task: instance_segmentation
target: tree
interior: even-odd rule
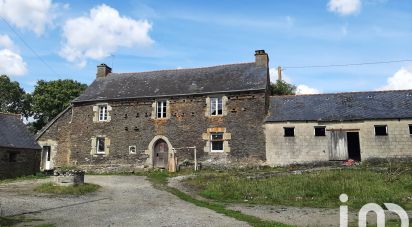
[[[86,89],[87,85],[81,83],[73,80],[58,80],[46,82],[47,81],[39,80],[36,85],[34,91],[32,95],[32,104],[33,116],[36,121],[30,124],[34,131],[38,131],[62,111],[69,106],[71,101],[78,96]]]
[[[12,82],[7,75],[0,75],[0,112],[5,112],[21,114],[26,117],[30,116],[30,94],[26,94],[24,90],[21,88],[19,83],[15,81]]]
[[[294,95],[296,91],[296,86],[288,83],[283,80],[277,80],[276,83],[272,83],[270,87],[271,87],[271,95]]]

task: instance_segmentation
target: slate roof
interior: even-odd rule
[[[87,90],[72,102],[80,102],[126,99],[154,97],[161,97],[187,95],[230,92],[260,90],[265,90],[267,83],[267,68],[258,66],[253,62],[200,68],[167,70],[133,73],[111,73],[104,78],[97,79],[86,89]]]
[[[356,120],[379,119],[397,119],[412,118],[412,90],[401,90],[397,91],[384,91],[362,92],[327,94],[286,96],[273,96],[270,100],[270,108],[269,115],[266,119],[267,122],[298,121],[337,121]]]
[[[28,130],[25,124],[21,120],[19,115],[4,113],[0,113],[0,147],[13,148],[39,149],[42,148],[38,145],[33,136]]]

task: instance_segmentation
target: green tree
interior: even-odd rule
[[[39,80],[36,85],[34,91],[32,95],[32,104],[33,116],[36,122],[32,122],[30,126],[32,127],[35,132],[39,130],[55,117],[62,111],[69,106],[71,101],[78,96],[86,89],[87,85],[81,83],[73,80],[58,80],[46,82],[47,81]]]
[[[26,94],[24,90],[21,88],[19,83],[15,81],[11,81],[7,75],[0,75],[0,112],[5,112],[21,114],[26,117],[30,116],[30,94]]]
[[[294,95],[296,91],[296,86],[288,83],[283,80],[277,80],[276,83],[272,83],[271,86],[271,95]]]

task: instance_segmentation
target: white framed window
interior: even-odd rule
[[[136,146],[129,146],[129,154],[136,154],[137,153],[136,148]]]
[[[315,126],[314,129],[314,133],[316,137],[325,137],[326,135],[326,126]]]
[[[99,105],[98,108],[99,112],[98,110],[98,120],[101,121],[107,121],[108,119],[108,107],[105,103],[105,105]]]
[[[210,98],[210,104],[211,116],[219,116],[223,115],[223,110],[222,97],[212,97],[214,98]]]
[[[105,154],[105,137],[97,137],[96,140],[96,154]]]
[[[156,114],[157,118],[166,118],[167,105],[167,101],[163,100],[164,101],[157,101],[157,103]]]
[[[224,143],[223,136],[223,132],[218,132],[214,133],[211,133],[211,152],[223,152],[223,141]]]

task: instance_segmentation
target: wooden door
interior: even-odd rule
[[[154,149],[153,164],[155,168],[165,168],[167,167],[168,159],[168,147],[167,143],[163,140],[159,139],[155,144]]]
[[[346,132],[341,130],[336,130],[338,131],[330,131],[329,148],[329,159],[332,160],[347,160],[348,158],[347,136]]]

